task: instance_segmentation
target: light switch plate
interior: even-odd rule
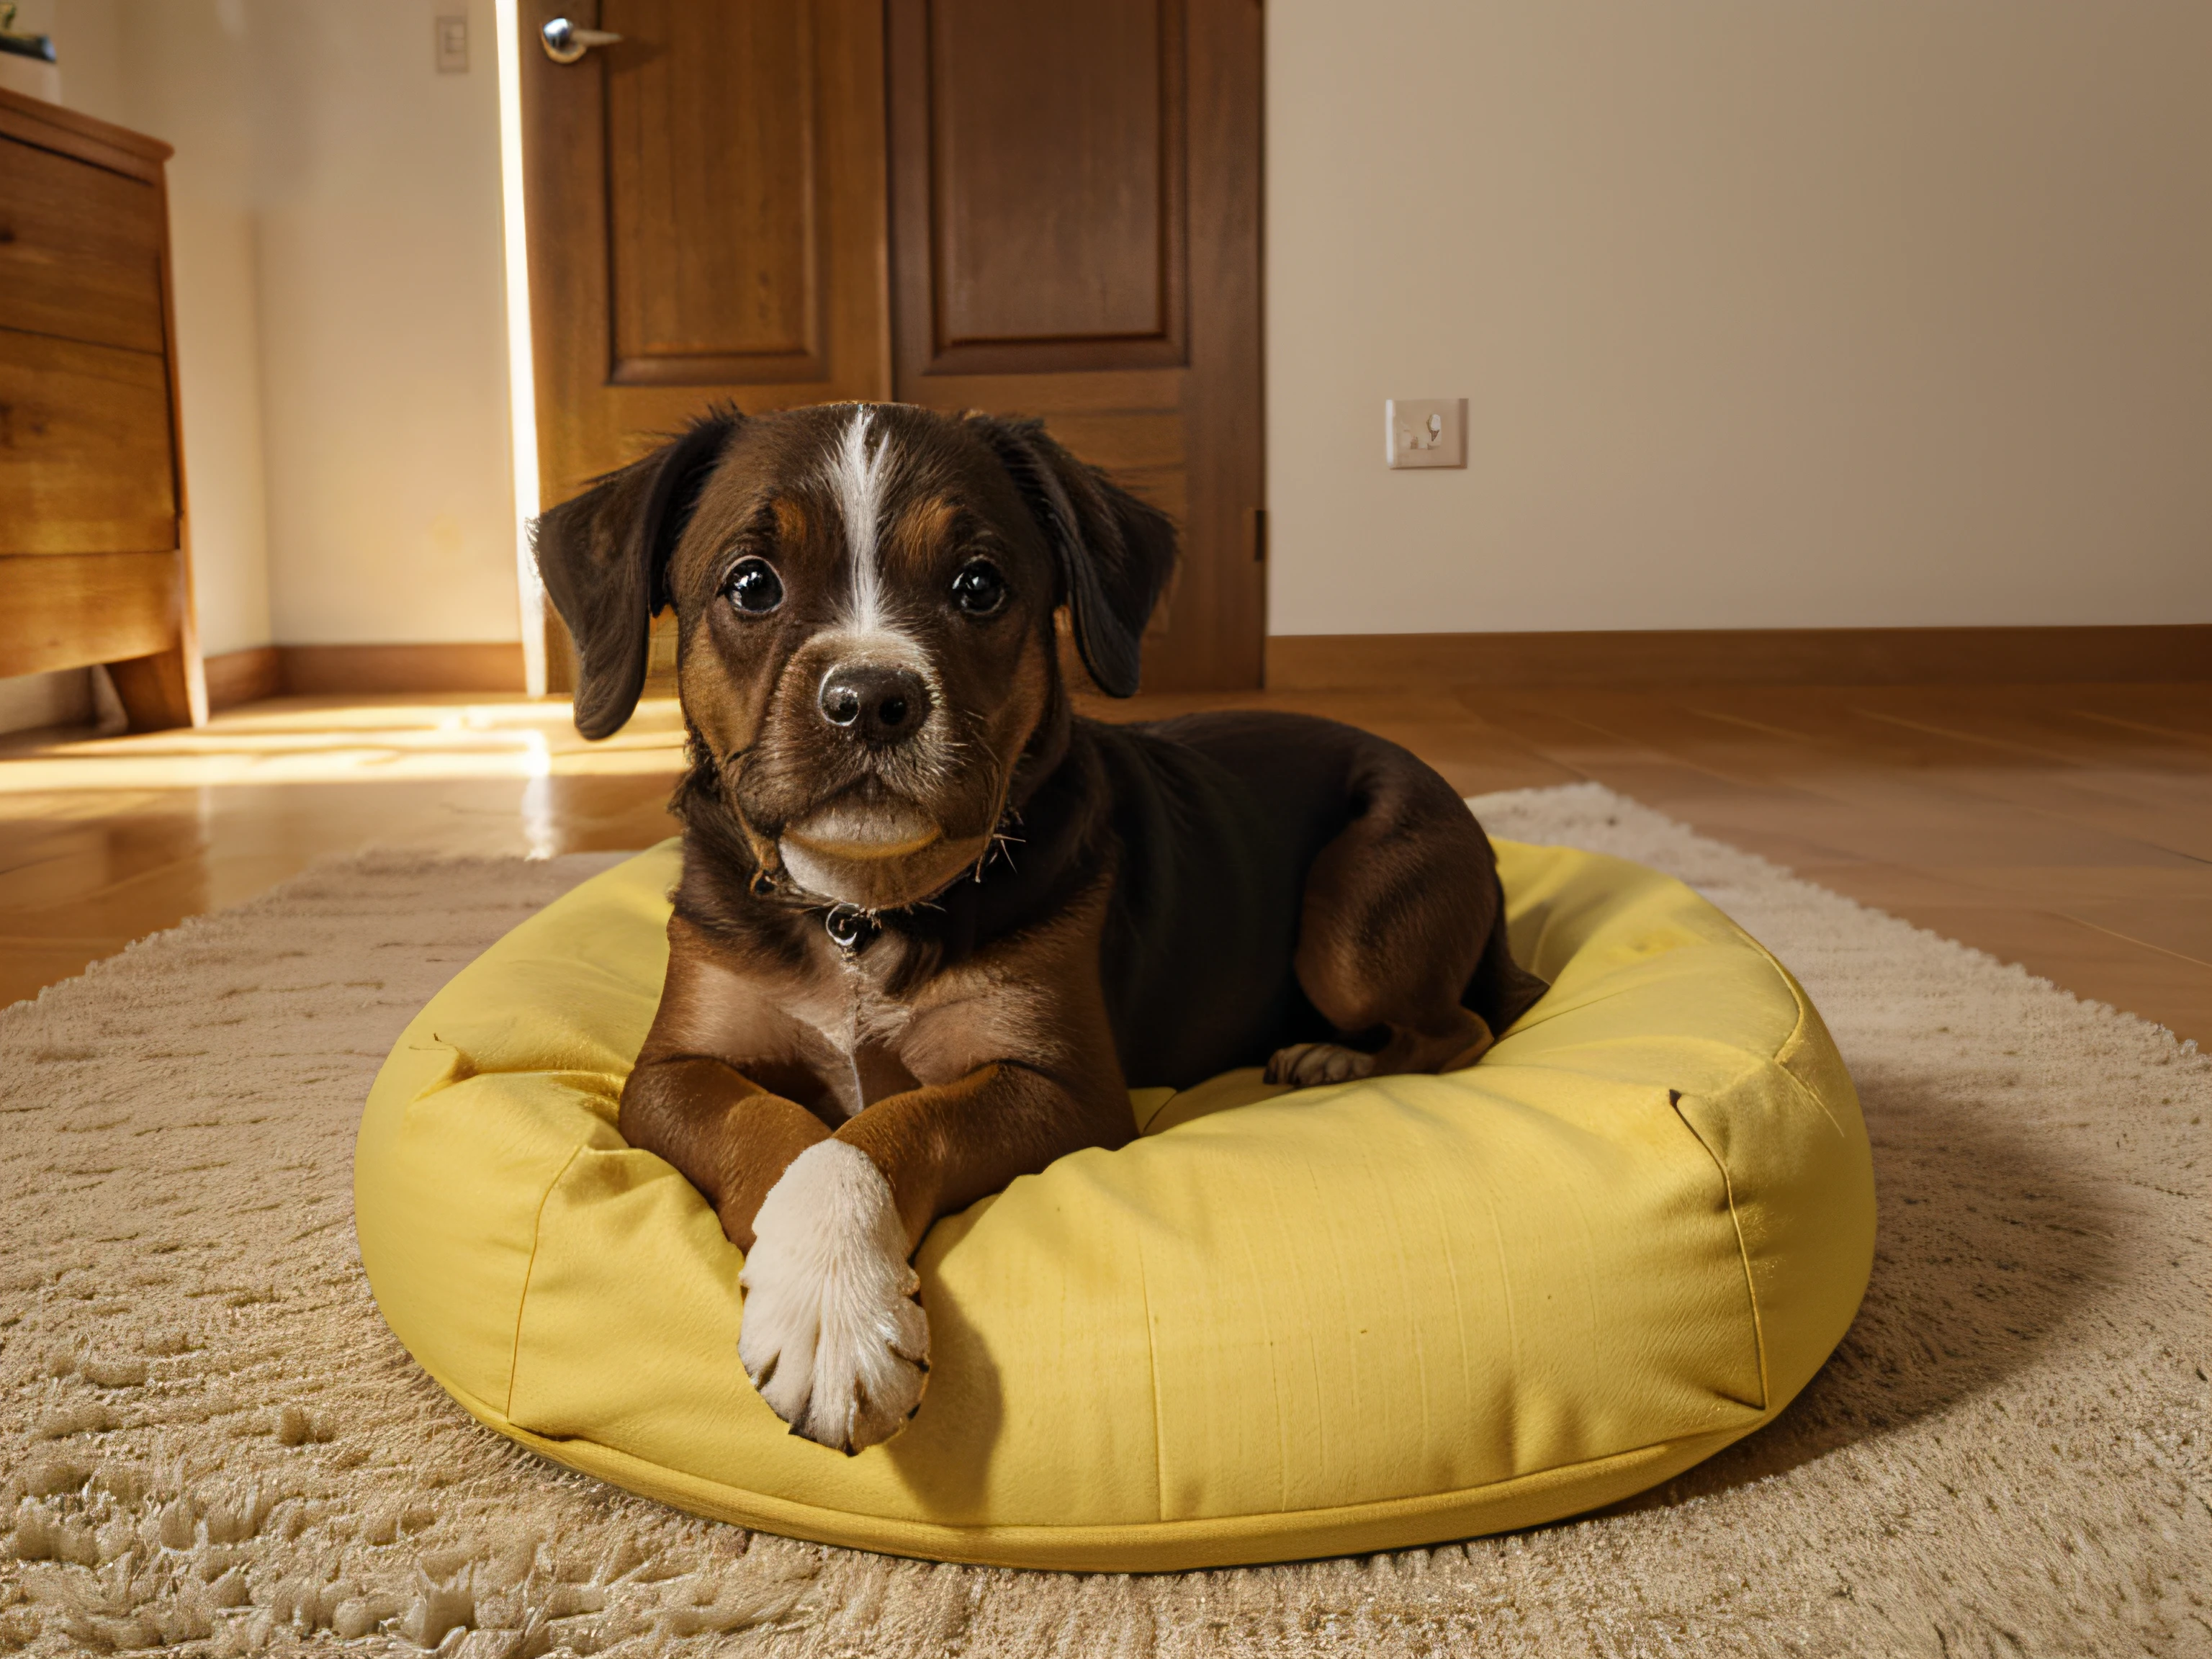
[[[1386,399],[1386,462],[1391,469],[1429,467],[1465,468],[1468,399]]]

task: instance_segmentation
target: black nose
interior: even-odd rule
[[[922,726],[930,708],[929,693],[921,678],[908,670],[867,665],[849,665],[833,669],[822,684],[819,704],[824,717],[835,726],[874,745],[892,745],[908,741]]]

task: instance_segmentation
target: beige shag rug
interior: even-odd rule
[[[535,1460],[471,1423],[415,1367],[379,1319],[356,1258],[348,1200],[358,1106],[387,1046],[413,1010],[483,945],[606,860],[433,862],[374,855],[323,866],[250,904],[184,925],[0,1015],[0,1647],[47,1653],[171,1646],[224,1654],[327,1647],[518,1659],[549,1652],[789,1654],[2177,1655],[2212,1653],[2212,1490],[2208,1489],[2207,1128],[2212,1064],[2166,1034],[1814,886],[1590,785],[1478,801],[1498,833],[1604,849],[1676,872],[1710,895],[1794,966],[1827,1017],[1863,1089],[1881,1189],[1880,1249],[1865,1310],[1828,1368],[1775,1425],[1663,1488],[1606,1513],[1522,1534],[1368,1559],[1156,1577],[1079,1577],[931,1565],[793,1542],[690,1518]]]

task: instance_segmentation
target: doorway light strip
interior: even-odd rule
[[[495,0],[504,252],[516,568],[527,693],[539,697],[547,692],[544,589],[536,568],[531,542],[532,525],[539,509],[538,461],[526,222],[520,87],[521,49],[518,0]]]

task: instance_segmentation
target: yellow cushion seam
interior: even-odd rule
[[[584,1148],[584,1143],[579,1142],[551,1178],[541,1196],[533,1218],[532,1243],[520,1295],[518,1298],[513,1346],[511,1350],[507,1395],[501,1413],[512,1420],[515,1381],[519,1370],[520,1339],[529,1291],[542,1238],[543,1214],[550,1195]]]
[[[1158,1520],[1165,1522],[1165,1495],[1164,1441],[1154,1322],[1150,1305],[1148,1275],[1140,1237],[1137,1250],[1140,1293],[1142,1298],[1153,1426],[1155,1470],[1155,1510]]]
[[[1850,1139],[1820,1092],[1807,1085],[1790,1065],[1790,1056],[1802,1045],[1814,1013],[1810,1000],[1786,968],[1762,944],[1739,928],[1739,934],[1765,961],[1790,996],[1797,1014],[1790,1031],[1776,1048],[1772,1060],[1786,1078],[1816,1107],[1840,1139]]]
[[[1745,1278],[1747,1300],[1750,1305],[1759,1370],[1759,1396],[1756,1409],[1765,1412],[1771,1397],[1766,1345],[1756,1285],[1728,1166],[1681,1109],[1681,1092],[1669,1089],[1669,1103],[1680,1121],[1711,1158],[1723,1181],[1723,1190]]]

